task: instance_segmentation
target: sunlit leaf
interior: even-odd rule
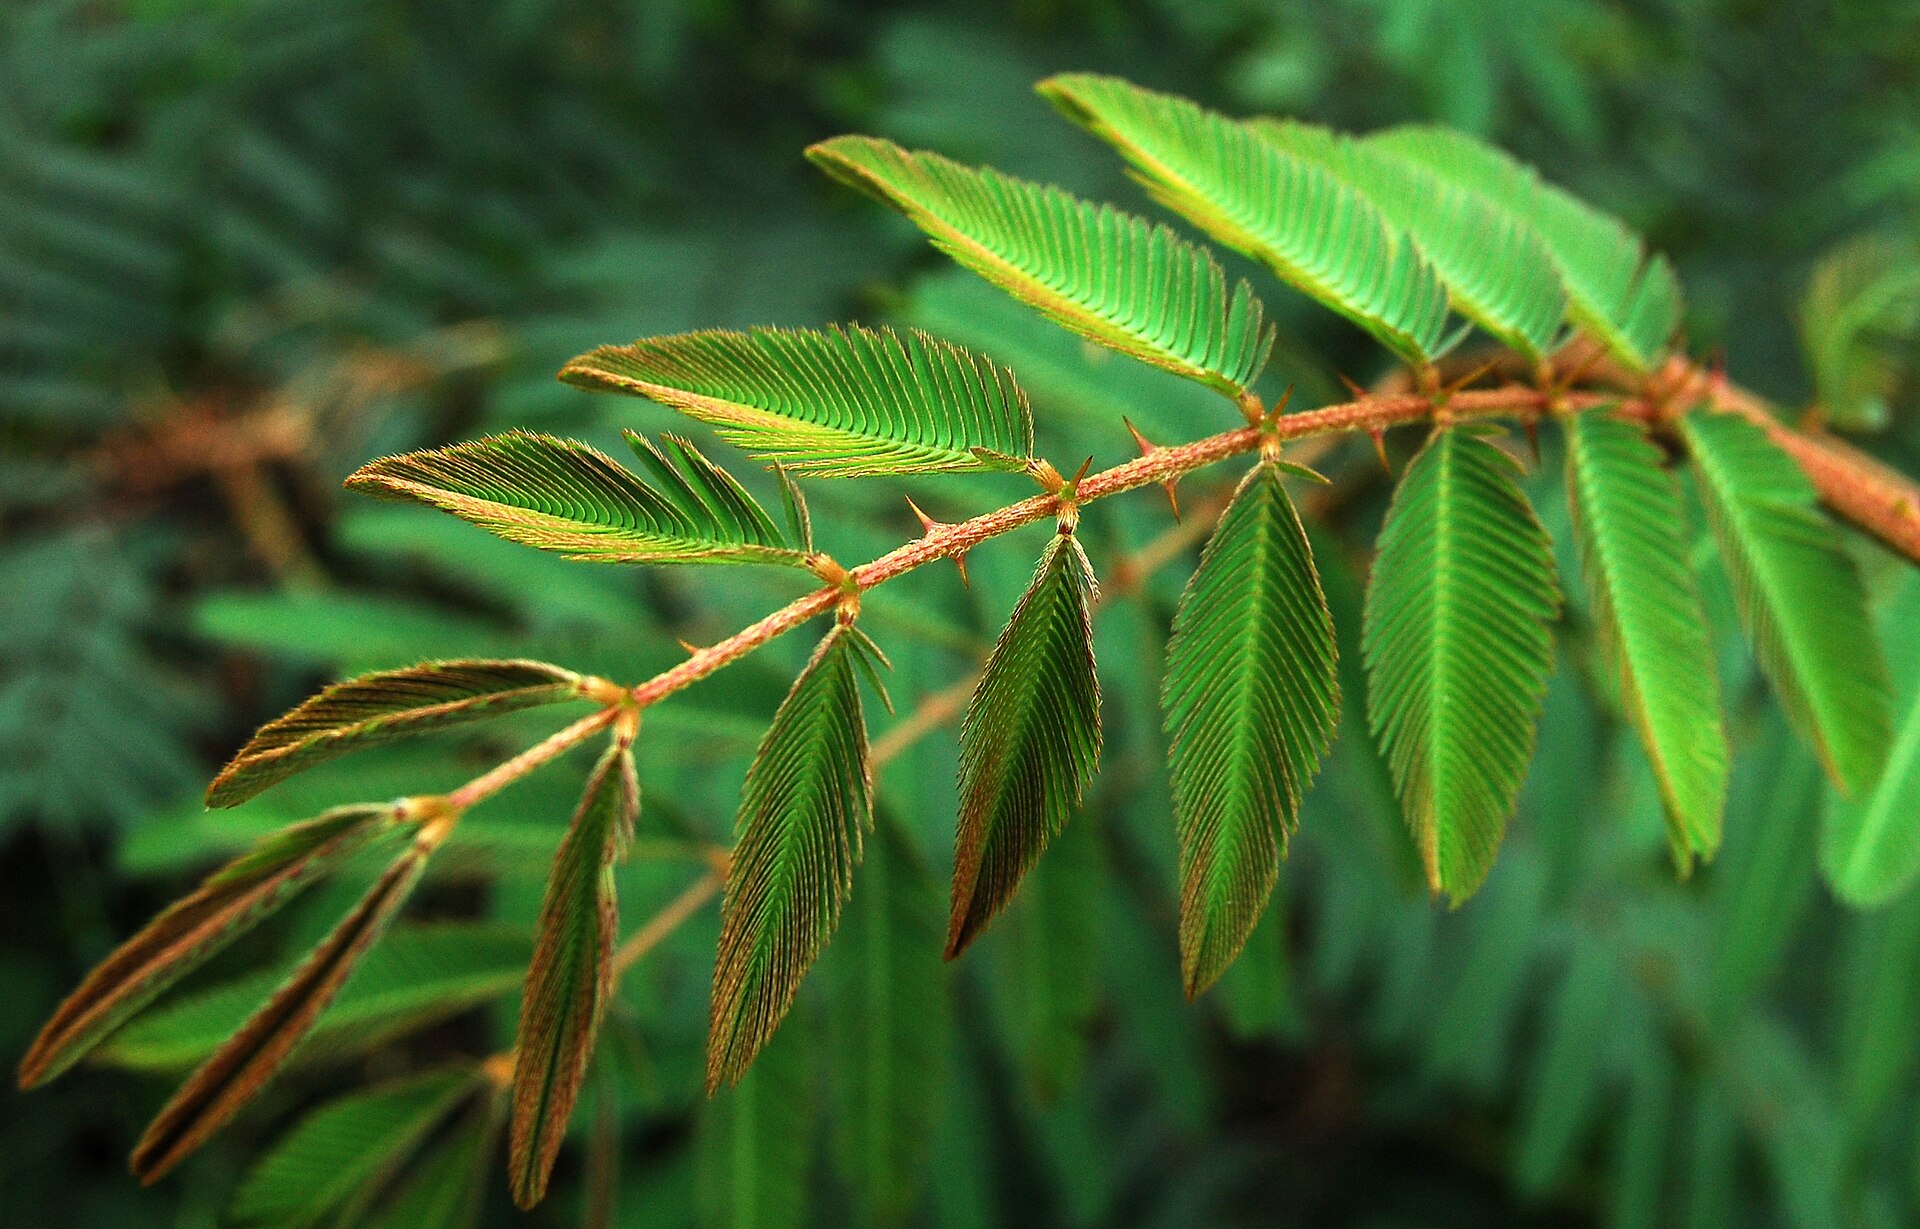
[[[299,771],[357,749],[379,745],[419,733],[467,724],[512,712],[582,696],[583,677],[559,667],[529,660],[426,662],[406,669],[378,672],[333,685],[261,728],[221,771],[207,791],[208,806],[223,807],[238,804]]]
[[[823,639],[776,713],[747,773],[736,823],[737,838],[728,871],[712,997],[707,1077],[709,1091],[737,1082],[784,1017],[802,980],[835,926],[862,851],[863,834],[871,825],[871,768],[855,658],[873,651],[853,626],[838,623]]]
[[[560,378],[582,387],[645,396],[715,426],[726,440],[799,474],[827,477],[1020,469],[1032,449],[1032,427],[1026,399],[1010,373],[990,360],[913,329],[903,333],[854,325],[820,330],[708,331],[645,339],[627,345],[602,347],[568,363]]]
[[[1236,396],[1248,390],[1264,363],[1273,338],[1261,304],[1244,281],[1232,286],[1207,251],[1184,241],[1163,225],[1153,225],[1106,205],[1097,206],[1058,190],[987,170],[977,171],[930,152],[910,152],[880,139],[848,136],[814,145],[807,155],[835,177],[866,191],[913,219],[946,254],[1049,318],[1088,339]]]
[[[1624,705],[1653,765],[1667,813],[1672,850],[1682,867],[1717,850],[1727,788],[1728,754],[1719,708],[1717,672],[1706,617],[1690,567],[1678,492],[1664,468],[1661,453],[1638,426],[1601,410],[1566,418],[1568,492],[1582,565],[1604,647]]]
[[[416,500],[439,508],[509,540],[589,562],[666,564],[752,562],[805,566],[805,553],[735,479],[677,436],[667,435],[662,448],[629,431],[625,436],[647,473],[639,476],[587,444],[524,431],[514,431],[482,439],[373,461],[346,479],[349,488],[384,497]]]
[[[630,742],[619,738],[604,754],[589,779],[570,826],[557,851],[536,929],[537,943],[527,975],[515,1052],[508,1168],[515,1203],[529,1209],[542,1199],[584,1077],[612,985],[611,958],[619,926],[613,871],[630,840],[640,801]]]
[[[1086,555],[1073,534],[1055,535],[1030,584],[1001,635],[968,708],[960,733],[960,810],[946,956],[957,956],[1012,896],[1021,879],[1074,812],[1097,763],[1101,744],[1100,693],[1093,658],[1089,605],[1096,587]]]
[[[195,892],[168,908],[102,962],[58,1008],[21,1062],[21,1086],[30,1088],[61,1073],[177,981],[278,908],[309,883],[398,826],[393,806],[343,807],[275,834],[207,878]]]
[[[1286,492],[1278,463],[1262,462],[1243,480],[1218,524],[1175,615],[1163,688],[1176,821],[1181,843],[1181,942],[1183,977],[1189,998],[1209,987],[1235,958],[1266,907],[1300,801],[1332,739],[1339,709],[1334,633],[1305,534]]]
[[[1756,426],[1735,416],[1698,410],[1686,415],[1681,424],[1708,517],[1759,661],[1793,726],[1811,743],[1831,777],[1849,794],[1863,796],[1879,776],[1891,738],[1891,699],[1887,671],[1867,609],[1863,585],[1803,471]]]
[[[1552,656],[1549,624],[1560,607],[1550,545],[1516,481],[1519,465],[1477,430],[1456,426],[1437,429],[1399,482],[1380,537],[1366,600],[1362,648],[1368,671],[1370,723],[1387,762],[1432,889],[1460,900],[1474,892],[1490,868],[1527,768]]]

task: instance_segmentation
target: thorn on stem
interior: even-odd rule
[[[1372,442],[1377,457],[1384,471],[1389,478],[1393,477],[1393,472],[1385,446],[1385,428],[1378,426],[1368,428],[1367,433]]]
[[[1138,447],[1142,456],[1147,457],[1159,450],[1159,446],[1149,440],[1127,419],[1123,417],[1123,423]],[[1176,522],[1182,520],[1177,495],[1177,477],[1169,477],[1160,483],[1169,500],[1173,516]]]
[[[950,527],[946,523],[935,520],[919,507],[911,497],[907,495],[906,500],[909,507],[922,526],[924,536],[932,536],[936,531]],[[970,589],[970,579],[967,572],[965,560],[966,550],[955,551],[949,550],[942,554],[953,561],[959,573],[963,586]]]

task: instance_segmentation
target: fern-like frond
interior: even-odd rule
[[[1849,429],[1883,430],[1892,419],[1892,400],[1915,371],[1915,352],[1920,343],[1920,247],[1910,235],[1869,232],[1851,239],[1823,257],[1814,270],[1799,309],[1800,336],[1821,412],[1831,425]]]
[[[306,1116],[253,1167],[235,1195],[230,1214],[237,1223],[262,1229],[306,1229],[325,1224],[358,1224],[385,1184],[404,1166],[439,1124],[482,1085],[471,1068],[432,1072],[345,1095]]]
[[[603,754],[588,781],[567,832],[557,851],[536,927],[536,947],[527,974],[515,1051],[509,1151],[509,1176],[513,1199],[522,1210],[535,1206],[544,1194],[593,1051],[598,1029],[612,986],[611,959],[619,921],[613,869],[628,848],[639,807],[639,794],[630,742],[619,738]]]
[[[871,772],[865,723],[858,688],[860,654],[878,654],[855,627],[838,624],[826,635],[778,710],[749,769],[736,822],[737,840],[728,871],[712,996],[707,1075],[709,1093],[739,1080],[786,1014],[801,981],[834,929],[861,854],[864,831],[871,825]]]
[[[815,330],[704,331],[638,340],[630,345],[602,347],[569,362],[560,378],[583,388],[641,395],[715,426],[727,441],[799,474],[829,477],[1021,469],[1033,447],[1028,401],[1009,371],[985,358],[916,330],[867,329],[856,325]]]
[[[1037,88],[1065,115],[1116,147],[1155,197],[1223,242],[1263,261],[1288,283],[1366,328],[1403,359],[1421,364],[1445,349],[1447,294],[1431,265],[1412,244],[1403,240],[1364,196],[1321,167],[1284,154],[1244,124],[1175,96],[1146,90],[1116,78],[1071,73],[1046,80]]]
[[[1232,287],[1209,253],[1169,230],[1105,205],[1094,205],[1058,189],[1003,175],[991,169],[975,170],[933,153],[912,152],[875,138],[846,136],[811,146],[807,155],[837,178],[867,192],[911,218],[953,259],[1080,336],[1238,397],[1249,389],[1265,363],[1274,336],[1262,306],[1244,280]]]
[[[1536,359],[1553,347],[1568,309],[1564,284],[1538,236],[1518,219],[1412,160],[1396,157],[1381,147],[1299,121],[1259,118],[1249,122],[1254,131],[1288,155],[1320,165],[1359,192],[1427,257],[1447,289],[1453,307],[1511,349]]]
[[[1638,236],[1617,220],[1540,178],[1534,169],[1498,149],[1461,132],[1438,127],[1406,126],[1369,135],[1365,143],[1418,165],[1465,190],[1537,235],[1565,282],[1571,317],[1622,362],[1639,371],[1652,370],[1667,349],[1681,317],[1681,295],[1670,265],[1663,257],[1648,252]]]
[[[1434,891],[1462,900],[1476,889],[1490,868],[1527,768],[1552,657],[1550,625],[1560,607],[1551,547],[1516,480],[1519,464],[1476,429],[1454,426],[1435,431],[1396,489],[1377,548],[1364,611],[1362,649],[1369,680],[1368,714]]]
[[[629,431],[625,437],[648,473],[643,478],[586,444],[535,433],[515,431],[474,441],[377,460],[347,478],[347,487],[371,494],[428,503],[509,540],[589,562],[674,564],[718,562],[759,562],[805,566],[805,550],[777,525],[738,482],[683,439],[668,434],[662,448]]]
[[[352,806],[339,808],[275,834],[208,877],[195,892],[172,905],[99,964],[54,1013],[21,1062],[20,1082],[29,1088],[57,1076],[179,980],[291,899],[299,890],[399,826],[392,806]]]
[[[1720,712],[1716,666],[1701,600],[1690,569],[1679,495],[1659,451],[1639,426],[1598,409],[1566,418],[1566,478],[1576,540],[1602,643],[1624,706],[1652,762],[1666,811],[1674,859],[1685,868],[1695,855],[1710,858],[1718,847],[1728,779],[1728,752]]]
[[[417,840],[392,863],[348,914],[262,1007],[179,1088],[152,1121],[131,1155],[132,1171],[146,1184],[157,1180],[205,1142],[254,1097],[277,1072],[351,974],[359,958],[379,938],[417,884],[433,845]]]
[[[1902,893],[1920,872],[1920,638],[1912,633],[1920,624],[1920,577],[1909,571],[1902,586],[1881,617],[1901,716],[1885,767],[1873,789],[1855,800],[1830,795],[1822,828],[1821,865],[1826,878],[1840,898],[1864,908],[1889,903]]]
[[[1012,897],[1020,881],[1072,815],[1095,768],[1101,746],[1100,695],[1091,642],[1090,604],[1095,587],[1090,565],[1076,537],[1057,533],[995,646],[963,721],[960,739],[959,785],[961,797],[946,956],[956,957]]]
[[[1241,483],[1212,537],[1175,613],[1162,691],[1182,873],[1180,937],[1184,983],[1190,999],[1210,986],[1237,956],[1267,905],[1300,801],[1331,741],[1339,710],[1334,631],[1304,531],[1283,485],[1280,465],[1271,461],[1259,464]]]
[[[1680,421],[1705,509],[1757,657],[1790,721],[1811,744],[1835,783],[1852,797],[1864,796],[1879,776],[1892,735],[1889,675],[1871,623],[1862,582],[1804,473],[1758,426],[1732,415],[1696,409]]]
[[[428,662],[404,669],[379,672],[332,685],[260,729],[215,778],[206,794],[209,807],[235,806],[294,773],[357,749],[384,744],[418,733],[448,728],[580,696],[583,679],[573,672],[541,662],[521,660]]]

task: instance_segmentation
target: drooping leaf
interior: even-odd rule
[[[477,1085],[472,1070],[456,1069],[431,1072],[348,1094],[307,1115],[253,1167],[235,1195],[230,1214],[239,1224],[275,1229],[304,1229],[325,1223],[358,1223],[384,1183],[403,1167],[431,1133]]]
[[[208,877],[195,892],[168,908],[102,962],[57,1009],[20,1064],[21,1086],[31,1088],[61,1073],[177,981],[271,913],[312,880],[326,873],[379,837],[398,828],[393,806],[342,807],[270,836],[253,849]]]
[[[601,1017],[612,988],[611,955],[619,931],[613,869],[630,840],[640,801],[630,741],[618,738],[603,755],[589,779],[570,826],[557,851],[536,927],[536,948],[527,975],[515,1052],[508,1166],[514,1200],[523,1210],[542,1199],[592,1054]]]
[[[916,330],[868,329],[856,325],[818,330],[705,331],[639,340],[628,346],[604,346],[569,362],[560,378],[579,387],[644,396],[714,425],[726,440],[799,474],[829,477],[1021,469],[1032,448],[1032,425],[1025,395],[1007,370],[985,358]]]
[[[1189,998],[1209,987],[1236,957],[1266,907],[1301,799],[1331,741],[1339,710],[1334,631],[1303,529],[1286,492],[1278,463],[1262,461],[1242,482],[1218,524],[1175,614],[1162,695],[1170,752],[1175,817],[1180,840],[1182,970]]]
[[[1252,387],[1274,339],[1261,304],[1243,280],[1232,287],[1211,255],[1170,231],[1105,205],[1096,206],[1060,190],[986,170],[974,170],[934,153],[909,151],[875,138],[845,136],[814,145],[807,156],[840,180],[869,193],[908,216],[949,256],[1044,315],[1083,337],[1238,397]]]
[[[806,1222],[808,1169],[814,1153],[817,1097],[812,1086],[811,1038],[798,1018],[776,1036],[739,1082],[704,1103],[697,1129],[699,1222],[709,1229],[796,1229]]]
[[[955,958],[1012,896],[1021,879],[1074,812],[1097,763],[1101,744],[1100,695],[1091,642],[1090,605],[1095,587],[1090,565],[1075,536],[1057,533],[999,639],[965,715],[960,736],[960,809],[946,957]]]
[[[951,1009],[939,956],[943,939],[941,900],[898,822],[879,816],[831,961],[833,1014],[830,1039],[834,1158],[841,1177],[879,1224],[899,1224],[910,1211],[930,1163],[948,1077],[948,1042]]]
[[[1800,336],[1821,412],[1834,427],[1858,430],[1883,430],[1891,423],[1894,399],[1913,378],[1915,346],[1920,345],[1920,248],[1910,236],[1867,231],[1824,256],[1814,270],[1799,310]]]
[[[131,1165],[136,1176],[150,1185],[201,1145],[265,1086],[353,971],[356,961],[379,937],[417,883],[434,844],[425,832],[388,868],[351,911],[253,1017],[188,1078],[156,1116],[134,1150]]]
[[[1603,646],[1625,708],[1653,764],[1666,811],[1674,857],[1684,867],[1695,856],[1710,857],[1718,847],[1728,779],[1728,753],[1720,713],[1717,670],[1704,609],[1690,569],[1679,496],[1660,453],[1641,428],[1605,411],[1590,411],[1565,419],[1567,487],[1581,563]]]
[[[1263,118],[1249,121],[1255,132],[1290,156],[1319,164],[1358,191],[1426,256],[1448,291],[1453,307],[1510,348],[1532,359],[1544,355],[1555,343],[1567,310],[1566,289],[1547,250],[1531,227],[1415,161],[1396,157],[1380,145],[1358,141],[1314,125]]]
[[[1519,464],[1474,429],[1455,426],[1437,429],[1401,479],[1379,540],[1366,600],[1362,644],[1369,680],[1369,717],[1433,888],[1460,901],[1473,892],[1489,870],[1528,765],[1551,659],[1550,623],[1560,606],[1550,545],[1515,479]]]
[[[1318,165],[1288,157],[1243,124],[1178,97],[1146,90],[1113,77],[1071,73],[1043,81],[1037,89],[1069,118],[1118,148],[1154,197],[1227,244],[1263,261],[1288,283],[1364,327],[1405,360],[1420,364],[1445,349],[1447,294],[1430,264],[1411,243],[1403,240],[1364,196]]]
[[[583,678],[572,672],[541,662],[517,660],[466,660],[424,663],[403,669],[378,672],[333,685],[261,728],[217,775],[206,794],[209,807],[234,806],[304,769],[358,749],[582,696]]]
[[[1891,737],[1891,700],[1887,670],[1868,614],[1864,589],[1806,475],[1756,425],[1734,416],[1695,410],[1680,422],[1706,511],[1756,655],[1792,724],[1811,744],[1834,781],[1852,796],[1864,796],[1880,773]]]
[[[707,1078],[709,1092],[738,1081],[784,1017],[802,980],[835,926],[862,851],[863,832],[871,825],[871,770],[865,724],[859,695],[856,656],[871,651],[853,626],[837,624],[823,639],[776,713],[748,771],[736,823],[736,844],[728,870],[711,1004]]]
[[[323,1055],[332,1058],[367,1052],[399,1037],[518,991],[530,961],[532,945],[523,929],[499,924],[438,922],[398,927],[364,957],[352,979],[316,1021],[292,1062]],[[94,1054],[99,1061],[131,1069],[157,1072],[176,1071],[204,1060],[272,992],[278,975],[267,972],[245,976],[154,1009],[119,1031]]]
[[[1854,799],[1829,797],[1822,827],[1821,865],[1827,879],[1839,896],[1857,906],[1886,904],[1902,893],[1920,871],[1920,636],[1920,585],[1910,573],[1881,620],[1892,665],[1892,679],[1901,716],[1885,767],[1873,789]]]
[[[679,564],[721,562],[754,562],[805,566],[805,553],[734,479],[681,438],[667,434],[664,449],[629,431],[625,436],[647,472],[643,478],[586,444],[522,430],[371,462],[346,479],[349,488],[384,497],[415,500],[435,506],[506,539],[587,562]]]
[[[1419,166],[1465,190],[1537,235],[1565,282],[1570,316],[1621,361],[1637,371],[1650,371],[1665,352],[1680,319],[1681,295],[1671,267],[1663,257],[1648,253],[1639,237],[1619,222],[1563,190],[1542,180],[1534,169],[1465,133],[1439,127],[1405,126],[1369,135],[1366,143]]]

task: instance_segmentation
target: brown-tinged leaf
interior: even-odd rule
[[[596,1034],[611,986],[611,955],[618,931],[613,865],[623,854],[639,807],[639,793],[629,741],[618,738],[598,762],[555,858],[537,926],[537,944],[523,995],[512,1090],[509,1167],[513,1198],[520,1208],[531,1208],[542,1198],[593,1050]]]
[[[960,808],[946,958],[955,958],[1011,898],[1020,881],[1076,809],[1097,762],[1101,745],[1100,695],[1091,642],[1090,603],[1095,589],[1089,562],[1075,537],[1057,534],[995,647],[963,721],[960,743]]]
[[[871,824],[871,765],[857,682],[863,656],[878,651],[852,626],[837,625],[822,641],[777,712],[748,771],[736,825],[737,843],[729,865],[713,987],[708,1052],[708,1092],[738,1081],[785,1016],[801,981],[835,927],[862,849],[862,834]]]
[[[526,660],[456,660],[373,673],[332,685],[260,729],[220,772],[206,793],[208,806],[227,807],[241,803],[291,775],[354,750],[581,696],[587,680],[557,666]]]
[[[379,937],[417,883],[439,835],[445,831],[436,827],[424,830],[261,1009],[183,1084],[155,1118],[132,1154],[132,1171],[145,1184],[152,1184],[213,1135],[266,1085],[349,977],[357,960]]]
[[[193,893],[172,905],[98,965],[52,1016],[20,1064],[20,1086],[32,1088],[60,1074],[176,982],[278,908],[304,886],[399,824],[393,805],[343,807],[278,832],[208,877]]]

